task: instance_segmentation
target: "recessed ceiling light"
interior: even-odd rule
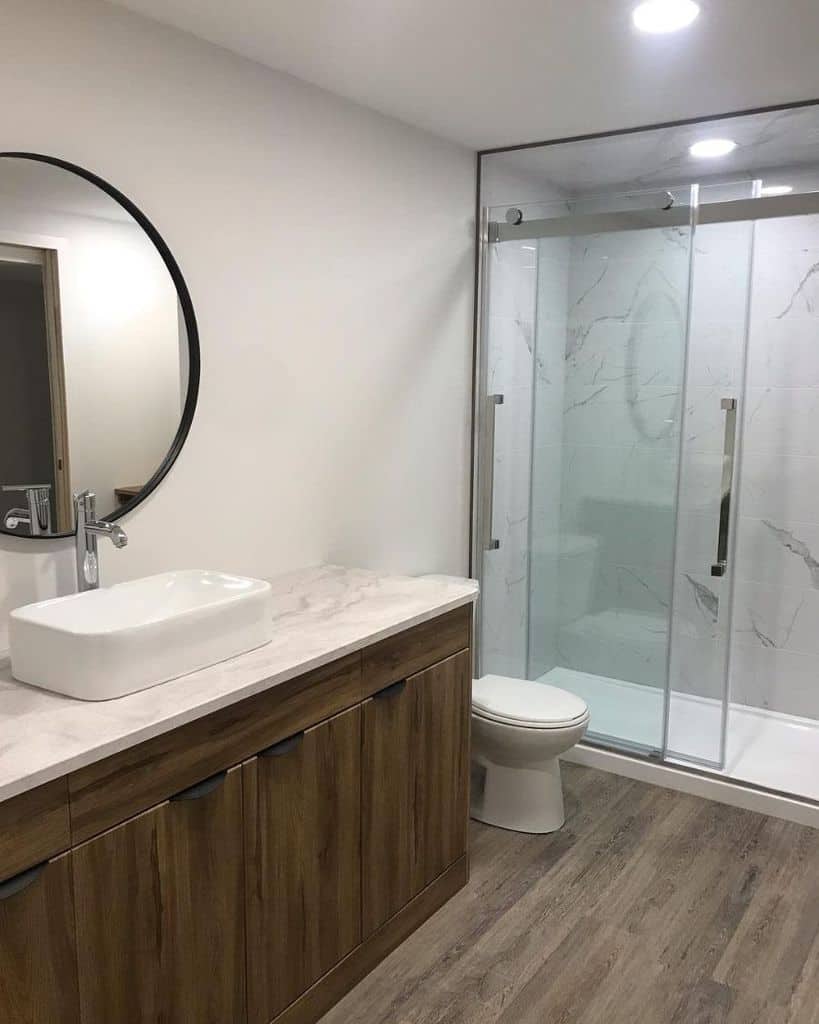
[[[789,185],[769,185],[761,188],[760,193],[763,196],[779,196],[789,194],[793,192],[793,186]]]
[[[733,140],[717,138],[705,139],[695,143],[689,148],[689,152],[692,157],[699,158],[715,158],[724,156],[729,154],[737,148],[737,144]]]
[[[669,33],[677,31],[687,27],[697,18],[700,10],[699,5],[693,0],[646,0],[633,10],[633,21],[636,28],[644,32],[655,34]]]

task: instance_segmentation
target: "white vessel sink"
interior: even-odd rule
[[[272,638],[271,585],[264,581],[201,570],[186,570],[165,573],[101,589],[26,605],[10,613],[11,672],[18,681],[85,700],[107,700],[141,690],[230,658],[268,643]]]

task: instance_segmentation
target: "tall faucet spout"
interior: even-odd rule
[[[74,499],[76,523],[76,562],[78,587],[81,592],[97,588],[99,584],[99,570],[97,546],[98,536],[109,537],[116,548],[126,547],[128,540],[126,533],[118,524],[96,519],[96,495],[89,490],[75,495]]]
[[[94,521],[92,522],[86,522],[85,527],[86,532],[100,536],[104,536],[109,537],[116,548],[122,548],[126,546],[128,542],[127,533],[117,524],[110,523],[106,521]]]

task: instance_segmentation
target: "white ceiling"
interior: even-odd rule
[[[254,0],[112,0],[119,4],[428,130],[479,149],[819,97],[819,2],[815,0],[701,0],[702,14],[690,29],[672,36],[642,36],[631,27],[630,13],[634,0]]]

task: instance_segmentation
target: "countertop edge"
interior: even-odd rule
[[[193,707],[171,714],[167,719],[138,728],[132,732],[56,762],[0,787],[0,804],[91,765],[227,707],[326,665],[444,614],[476,602],[478,595],[477,590],[440,603],[432,609],[411,615],[400,621],[371,632],[346,644],[330,649],[264,678],[256,680],[226,694],[215,697]],[[173,680],[160,685],[173,685]]]

